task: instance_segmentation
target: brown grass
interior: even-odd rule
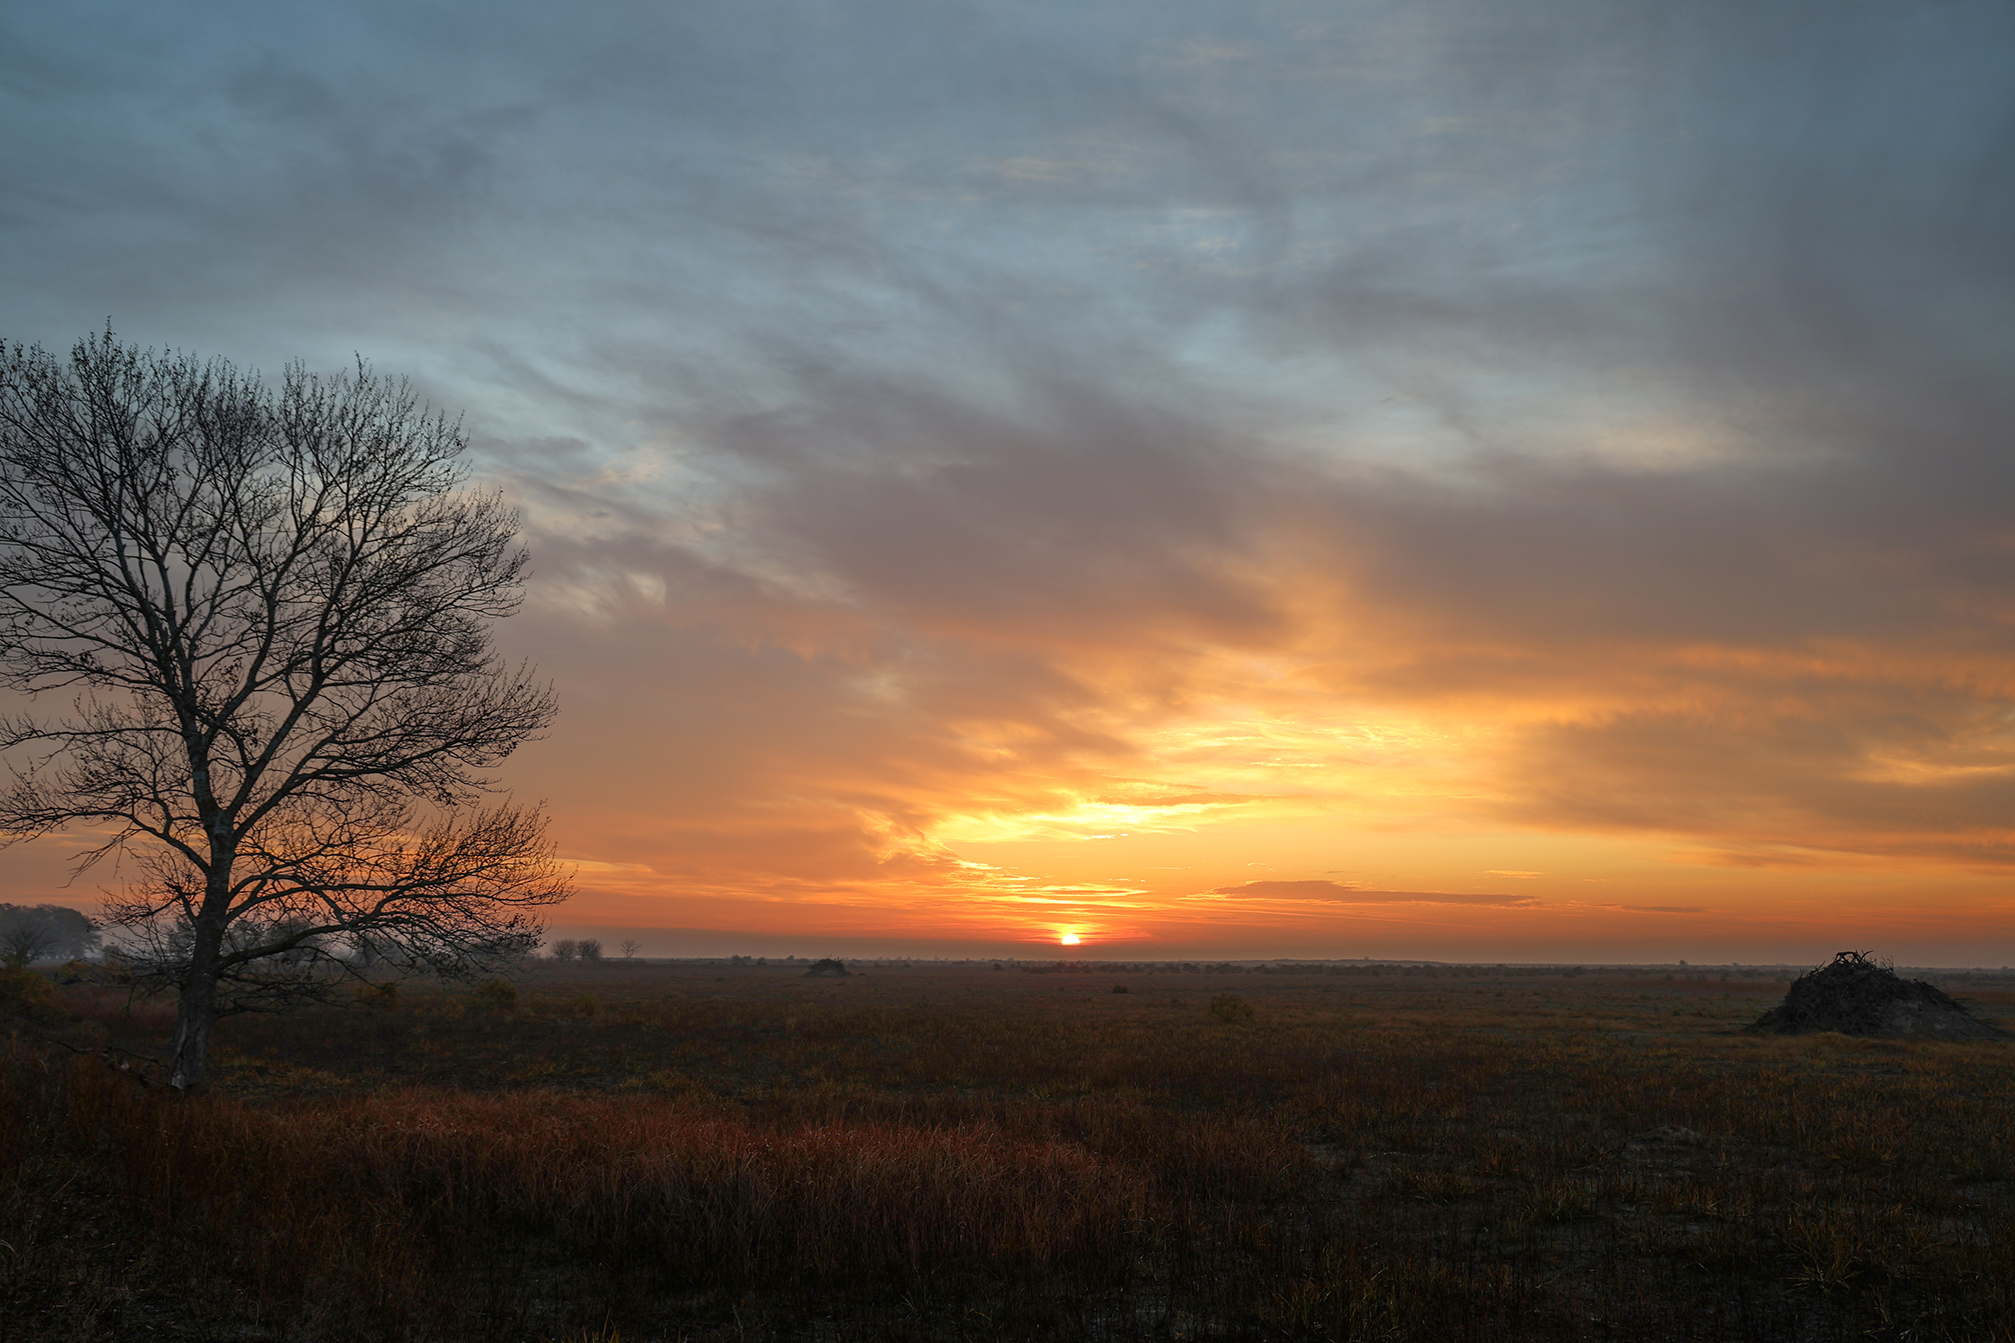
[[[226,1024],[213,1094],[179,1104],[92,1056],[56,1055],[22,1036],[6,1048],[0,1104],[0,1341],[232,1330],[305,1339],[808,1338],[2015,1338],[2015,1046],[1739,1035],[1784,979],[1506,973],[991,973],[987,967],[880,968],[849,980],[812,981],[780,968],[610,966],[533,974],[520,997],[407,991],[364,1007]],[[67,989],[72,1045],[148,1048],[163,1022],[97,989]],[[1992,982],[1958,987],[1991,1018],[2015,993]],[[1211,1002],[1234,989],[1252,1015],[1221,1021]]]

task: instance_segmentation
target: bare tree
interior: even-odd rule
[[[579,943],[572,939],[562,939],[552,944],[552,954],[554,959],[560,961],[572,961],[579,952]]]
[[[319,996],[369,962],[459,977],[492,969],[537,944],[536,910],[570,894],[537,811],[494,800],[489,771],[553,718],[552,692],[495,654],[488,623],[516,609],[526,560],[514,543],[516,516],[495,497],[466,491],[461,427],[422,408],[405,384],[358,369],[326,380],[290,366],[277,389],[224,363],[121,346],[109,332],[76,345],[66,362],[40,348],[0,345],[0,684],[33,694],[72,692],[68,716],[0,721],[14,776],[0,800],[0,832],[11,842],[61,831],[95,836],[78,868],[122,854],[139,873],[106,906],[144,983],[180,993],[171,1080],[183,1089],[203,1078],[210,1029],[222,1015]]]
[[[0,966],[11,968],[24,968],[49,954],[54,940],[49,930],[39,924],[20,922],[0,926]]]
[[[591,963],[599,963],[603,955],[603,948],[599,939],[581,939],[578,943],[578,954],[583,961]]]
[[[634,960],[642,948],[641,942],[633,938],[626,938],[619,943],[621,954],[625,960]]]

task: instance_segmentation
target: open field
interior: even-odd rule
[[[1782,997],[1783,971],[1545,971],[1340,965],[1315,971],[875,965],[847,979],[808,979],[797,965],[540,965],[521,979],[517,998],[405,988],[390,1002],[223,1024],[213,1094],[179,1105],[103,1061],[34,1043],[49,1030],[77,1048],[148,1050],[164,1039],[170,1008],[83,983],[63,989],[68,1025],[18,1029],[7,1047],[0,1115],[0,1340],[150,1338],[447,1339],[2015,1339],[2015,1044],[1746,1037],[1737,1029]],[[2015,976],[1942,977],[1984,1017],[2015,1021]]]

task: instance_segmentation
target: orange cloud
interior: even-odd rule
[[[1340,904],[1396,904],[1475,905],[1509,908],[1530,907],[1540,903],[1533,898],[1490,894],[1463,894],[1366,890],[1326,880],[1260,880],[1212,889],[1211,895],[1239,899],[1276,900],[1314,900]]]

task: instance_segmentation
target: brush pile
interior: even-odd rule
[[[1783,1002],[1746,1028],[1751,1033],[1801,1034],[1830,1031],[1859,1036],[1933,1036],[1951,1039],[1978,1039],[2004,1036],[2009,1033],[1973,1017],[1967,1008],[1927,981],[1902,979],[1888,966],[1858,951],[1842,951],[1827,965],[1806,973],[1792,984]]]

